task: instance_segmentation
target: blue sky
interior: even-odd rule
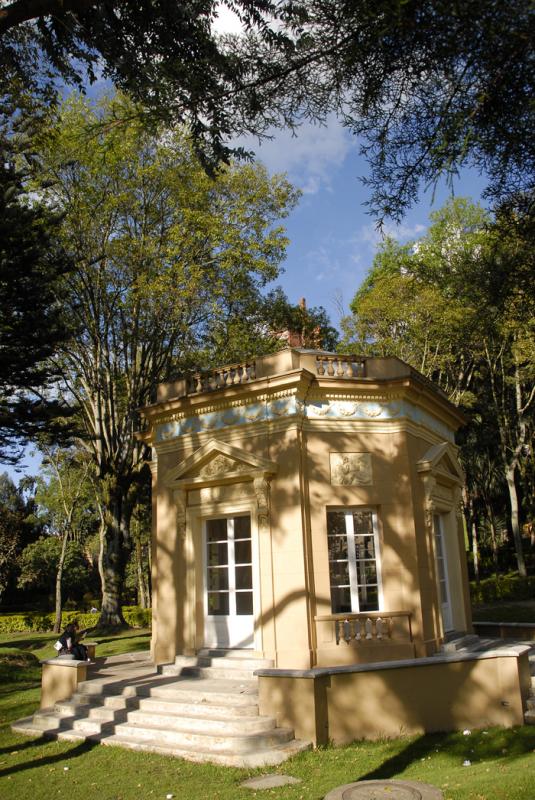
[[[274,138],[260,146],[250,142],[251,147],[271,172],[286,172],[291,182],[303,192],[299,205],[285,222],[290,242],[284,267],[285,271],[279,281],[293,303],[304,295],[308,305],[324,305],[334,325],[338,322],[340,304],[346,309],[371,264],[381,236],[365,204],[372,192],[359,180],[367,174],[367,164],[359,155],[358,141],[333,118],[325,128],[306,124],[294,138],[290,132],[277,132]],[[451,194],[451,190],[441,183],[436,190],[423,191],[400,226],[386,222],[383,231],[401,241],[412,240],[425,234],[431,212],[442,206]],[[480,199],[486,181],[473,172],[466,170],[461,172],[453,187],[455,195]]]

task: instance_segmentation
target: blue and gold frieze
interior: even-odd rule
[[[447,440],[454,441],[453,431],[439,420],[424,410],[406,401],[392,400],[359,399],[354,401],[349,399],[317,398],[310,399],[305,402],[292,395],[265,399],[246,405],[237,405],[164,422],[156,426],[156,442],[165,442],[184,435],[214,431],[228,427],[275,420],[300,415],[312,420],[351,420],[386,421],[400,419],[406,419],[429,428]]]

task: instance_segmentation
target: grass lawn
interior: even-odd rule
[[[535,796],[535,725],[510,730],[492,729],[470,734],[437,734],[377,742],[359,742],[347,747],[322,749],[301,754],[277,768],[252,771],[193,764],[185,761],[86,743],[44,742],[13,734],[8,722],[30,713],[38,705],[40,673],[38,665],[19,666],[0,662],[0,799],[5,800],[49,800],[53,798],[79,800],[162,800],[171,793],[176,800],[241,800],[264,796],[273,800],[319,800],[334,787],[357,780],[379,778],[395,778],[428,782],[443,789],[445,800],[532,800]],[[254,792],[239,786],[245,778],[266,772],[278,772],[301,778],[301,783],[272,790]],[[20,634],[0,638],[0,649],[17,647],[47,655],[54,635]],[[104,641],[99,651],[117,653],[147,648],[148,632],[128,631]],[[462,766],[467,759],[472,765]]]

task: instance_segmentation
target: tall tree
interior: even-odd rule
[[[49,394],[54,373],[47,361],[59,343],[65,341],[70,332],[63,312],[61,282],[73,263],[57,238],[61,220],[54,211],[31,194],[28,185],[28,171],[20,161],[30,148],[29,125],[36,125],[25,114],[12,131],[0,126],[0,461],[15,462],[18,456],[17,445],[45,431],[60,436],[64,428],[61,422],[67,410],[60,399]]]
[[[296,202],[296,194],[283,177],[269,178],[261,167],[223,168],[215,181],[208,178],[194,156],[188,140],[180,131],[152,138],[135,120],[126,128],[112,125],[115,116],[136,116],[126,100],[118,98],[95,110],[74,99],[63,108],[55,134],[41,143],[42,173],[51,182],[47,199],[63,211],[63,238],[76,259],[77,271],[67,278],[69,312],[76,321],[77,333],[54,361],[54,367],[61,373],[65,400],[80,408],[86,448],[94,464],[103,517],[102,577],[104,583],[101,624],[121,623],[121,596],[126,558],[131,544],[130,519],[143,479],[145,448],[135,437],[139,407],[150,402],[156,385],[178,369],[192,364],[221,314],[246,292],[254,296],[266,282],[276,277],[287,241],[278,222]],[[88,139],[87,132],[101,118],[106,122],[98,136]]]

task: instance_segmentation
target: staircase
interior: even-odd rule
[[[255,767],[276,765],[311,745],[295,740],[293,730],[277,727],[275,718],[259,715],[257,681],[253,673],[257,668],[273,666],[271,661],[249,657],[246,651],[206,651],[194,657],[177,657],[175,664],[165,666],[157,673],[146,658],[129,668],[111,658],[87,680],[79,684],[77,692],[68,700],[56,703],[53,709],[37,711],[33,716],[16,722],[11,728],[17,732],[65,740],[87,740],[133,749],[175,756],[194,761],[241,767]]]

